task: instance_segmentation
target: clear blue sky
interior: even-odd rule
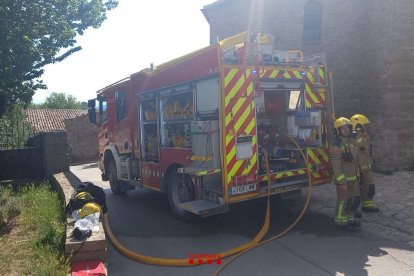
[[[215,2],[217,0],[153,0],[149,1],[133,0],[119,0],[118,7],[108,13],[107,19],[99,29],[88,29],[83,36],[77,37],[78,43],[83,49],[59,63],[45,66],[45,74],[41,77],[47,85],[49,90],[38,90],[34,97],[34,102],[41,103],[52,92],[62,92],[73,95],[82,102],[95,97],[95,92],[100,89],[135,72],[150,66],[153,62],[155,66],[185,54],[209,45],[209,26],[200,9],[205,5]]]

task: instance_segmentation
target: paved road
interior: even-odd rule
[[[414,275],[414,248],[404,243],[372,234],[369,227],[364,227],[357,233],[342,232],[335,229],[331,217],[319,212],[309,211],[301,222],[285,237],[249,252],[230,264],[220,275],[398,275]],[[130,249],[152,256],[176,258],[187,258],[188,254],[204,254],[220,252],[248,241],[260,228],[263,221],[266,205],[264,200],[256,200],[252,202],[233,205],[229,213],[201,220],[191,224],[178,221],[170,214],[166,196],[155,192],[141,189],[129,192],[124,196],[116,196],[111,193],[107,182],[100,181],[100,174],[95,163],[70,167],[72,171],[83,181],[91,181],[102,186],[106,190],[112,229],[121,242]],[[108,242],[108,275],[210,275],[218,268],[216,264],[187,268],[176,268],[153,266],[134,262],[122,256]],[[303,201],[303,196],[288,201],[281,205],[276,202],[272,205],[271,228],[267,236],[273,236],[289,225],[298,214],[298,204]]]

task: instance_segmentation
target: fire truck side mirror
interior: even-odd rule
[[[89,122],[95,124],[96,124],[96,110],[95,108],[96,104],[96,100],[94,99],[90,100],[88,100],[88,114]]]

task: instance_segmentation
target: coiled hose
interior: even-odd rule
[[[268,231],[270,223],[270,201],[271,187],[269,163],[267,150],[263,149],[265,159],[267,175],[268,175],[268,184],[267,207],[264,223],[259,231],[254,238],[250,241],[237,247],[228,250],[224,252],[216,254],[208,254],[218,256],[222,258],[233,256],[220,266],[218,270],[215,273],[216,275],[228,265],[233,260],[252,249],[274,240],[282,236],[292,229],[304,215],[310,201],[312,184],[310,175],[309,166],[307,162],[308,186],[309,187],[306,201],[301,213],[291,225],[279,234],[264,241],[260,242]],[[190,263],[188,258],[161,258],[149,256],[136,252],[130,250],[122,245],[113,233],[110,224],[108,212],[103,215],[103,224],[105,232],[115,249],[120,253],[129,259],[151,265],[181,267],[195,266],[200,264],[198,262]],[[307,160],[299,145],[291,137],[286,136],[290,138],[299,150],[304,160]],[[207,259],[203,259],[203,264],[207,263]]]

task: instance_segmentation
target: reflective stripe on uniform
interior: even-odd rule
[[[336,177],[337,182],[338,181],[340,181],[346,178],[347,177],[343,174],[342,174]]]
[[[352,222],[356,220],[354,216],[355,215],[347,215],[347,218],[348,222]]]
[[[337,207],[336,213],[335,216],[335,222],[341,224],[347,223],[348,222],[348,218],[344,213],[345,202],[341,201],[340,201]]]
[[[364,139],[361,138],[357,139],[357,142],[361,143],[363,140]]]
[[[362,207],[374,207],[374,201],[372,200],[363,200],[362,203]]]
[[[357,179],[357,177],[356,176],[352,176],[350,177],[346,177],[347,181],[356,181]]]

